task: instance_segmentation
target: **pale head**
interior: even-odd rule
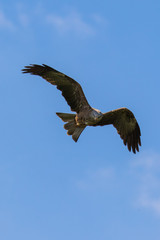
[[[93,108],[91,109],[93,109],[92,114],[92,115],[95,121],[96,120],[100,120],[101,119],[103,115],[101,111],[97,109]]]

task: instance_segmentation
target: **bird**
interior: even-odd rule
[[[37,75],[43,78],[51,84],[56,86],[58,90],[60,90],[63,96],[70,107],[71,111],[76,113],[66,113],[56,112],[57,116],[65,123],[63,128],[67,130],[67,135],[72,135],[72,139],[77,142],[81,134],[87,126],[94,126],[92,127],[108,125],[112,124],[116,128],[118,133],[123,141],[124,145],[127,146],[129,151],[134,153],[139,152],[139,146],[141,146],[141,133],[140,128],[136,119],[133,113],[128,109],[124,107],[107,112],[103,114],[101,111],[90,106],[88,102],[81,86],[77,81],[57,70],[44,64],[40,65],[36,64],[31,64],[23,68],[21,73],[28,73],[33,75]]]

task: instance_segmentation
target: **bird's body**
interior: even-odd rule
[[[85,115],[84,112],[77,113],[76,116],[75,121],[76,119],[76,124],[80,126],[82,125],[89,126],[93,126],[99,122],[100,120],[101,118],[102,120],[103,114],[97,109],[92,108],[88,110],[87,108]]]
[[[61,91],[68,104],[71,108],[72,111],[76,112],[76,114],[62,113],[55,113],[65,122],[64,127],[67,131],[67,135],[72,135],[73,139],[76,143],[78,139],[83,130],[88,126],[102,126],[112,124],[116,128],[118,133],[123,140],[124,144],[128,146],[128,150],[136,153],[136,150],[139,151],[139,146],[141,146],[141,142],[140,137],[141,135],[139,126],[132,112],[126,108],[122,108],[110,111],[106,113],[102,113],[100,110],[92,108],[89,104],[79,83],[73,79],[62,73],[48,66],[43,64],[44,65],[33,65],[27,66],[23,69],[23,73],[29,73],[35,75],[39,75],[52,84],[57,86],[57,89]]]

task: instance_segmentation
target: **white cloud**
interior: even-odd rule
[[[95,30],[93,26],[82,19],[81,15],[79,14],[75,11],[73,12],[72,10],[72,12],[68,14],[65,16],[60,16],[55,14],[51,14],[47,16],[47,22],[53,26],[59,33],[63,34],[67,33],[80,35],[84,36],[89,35],[93,35],[95,32]]]
[[[19,3],[14,10],[14,12],[16,15],[14,24],[4,12],[0,10],[0,28],[11,30],[21,30],[21,27],[29,27],[31,28],[37,24],[42,24],[44,28],[44,25],[50,25],[53,30],[57,32],[61,35],[67,35],[67,34],[72,37],[74,35],[84,38],[84,37],[93,36],[99,32],[103,27],[103,31],[106,27],[106,20],[98,14],[83,15],[74,9],[70,9],[64,14],[51,13],[51,14],[40,4],[39,4],[34,8],[29,8],[28,5],[22,4],[24,3]]]
[[[115,177],[115,174],[114,169],[110,168],[99,168],[99,169],[92,171],[91,170],[86,172],[85,176],[81,180],[77,181],[77,186],[82,190],[88,190],[103,189],[111,187],[112,184]]]
[[[156,153],[151,152],[147,152],[142,154],[141,155],[132,166],[136,169],[136,173],[138,173],[138,195],[136,201],[136,206],[148,209],[159,215],[160,215],[160,155]]]
[[[15,28],[14,24],[8,19],[2,11],[0,11],[0,28],[9,29],[10,30],[14,30]]]

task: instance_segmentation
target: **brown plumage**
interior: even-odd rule
[[[21,71],[24,73],[29,73],[35,75],[39,75],[52,84],[57,86],[57,89],[59,89],[66,100],[72,111],[76,112],[76,114],[60,113],[56,113],[65,123],[64,127],[67,131],[67,135],[72,135],[73,139],[76,143],[80,135],[86,126],[102,126],[112,124],[116,128],[118,133],[122,139],[125,145],[127,145],[129,151],[133,151],[134,154],[137,151],[139,151],[139,146],[141,146],[141,142],[140,138],[141,134],[139,126],[132,112],[126,108],[122,108],[111,111],[103,114],[99,110],[92,108],[89,104],[79,83],[73,79],[62,73],[46,65],[38,65],[33,65],[27,66]]]

